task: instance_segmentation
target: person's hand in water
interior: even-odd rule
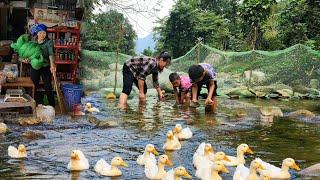
[[[211,105],[213,103],[212,99],[207,98],[205,101],[205,105]]]

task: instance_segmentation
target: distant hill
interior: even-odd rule
[[[153,35],[152,33],[147,36],[143,38],[138,39],[136,42],[136,46],[135,50],[138,55],[140,53],[143,52],[144,49],[148,48],[148,46],[150,47],[152,51],[154,50],[155,46],[155,41],[153,39]]]

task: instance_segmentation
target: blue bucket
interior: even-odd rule
[[[83,85],[78,85],[67,83],[62,85],[62,89],[65,100],[65,101],[68,111],[71,111],[73,106],[80,103],[81,102],[81,98],[83,93]]]

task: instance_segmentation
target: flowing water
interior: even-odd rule
[[[136,164],[136,159],[143,151],[146,144],[150,143],[155,145],[160,154],[166,153],[162,150],[167,131],[171,129],[178,123],[190,127],[194,135],[192,139],[182,142],[182,149],[174,152],[167,152],[175,166],[183,165],[196,180],[195,171],[192,165],[192,156],[199,144],[204,141],[211,143],[216,151],[223,151],[229,155],[236,155],[236,146],[242,143],[248,144],[256,154],[246,157],[247,167],[251,160],[258,157],[277,166],[281,166],[282,160],[291,156],[302,169],[320,161],[320,133],[318,124],[311,124],[286,118],[274,118],[273,123],[264,123],[260,121],[259,107],[272,105],[280,107],[285,112],[290,112],[299,109],[307,109],[320,115],[319,101],[292,101],[288,102],[273,100],[241,100],[219,99],[219,108],[217,114],[205,113],[205,109],[202,105],[196,109],[183,106],[179,107],[173,106],[175,100],[167,100],[159,103],[156,99],[150,97],[145,105],[140,105],[136,99],[129,100],[130,108],[124,112],[117,109],[117,102],[107,101],[98,94],[93,93],[83,102],[90,102],[102,112],[94,115],[97,119],[116,122],[119,126],[110,128],[100,128],[94,126],[87,120],[91,117],[74,118],[64,117],[57,117],[53,124],[22,127],[18,125],[8,124],[11,132],[5,135],[0,135],[0,179],[97,179],[101,178],[108,179],[95,173],[93,169],[94,164],[102,157],[109,163],[114,156],[120,156],[129,164],[129,168],[121,168],[123,175],[115,179],[146,179],[143,167]],[[80,149],[89,160],[90,169],[80,172],[70,172],[66,167],[70,157],[70,152],[74,149]],[[16,146],[20,143],[26,144],[29,156],[23,160],[10,159],[7,155],[7,146],[12,145]],[[40,132],[45,135],[46,139],[28,140],[21,137],[22,133],[30,130]],[[222,175],[223,179],[231,179],[235,168],[227,167],[231,173]],[[238,111],[246,112],[243,118],[237,118],[234,114]],[[290,171],[293,179],[301,179],[295,171]]]

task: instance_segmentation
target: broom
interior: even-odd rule
[[[59,105],[61,114],[67,114],[68,111],[67,111],[63,96],[63,95],[60,89],[60,84],[57,81],[56,73],[53,73],[54,82],[55,84],[55,88],[57,95]],[[59,86],[57,85],[59,84]]]

